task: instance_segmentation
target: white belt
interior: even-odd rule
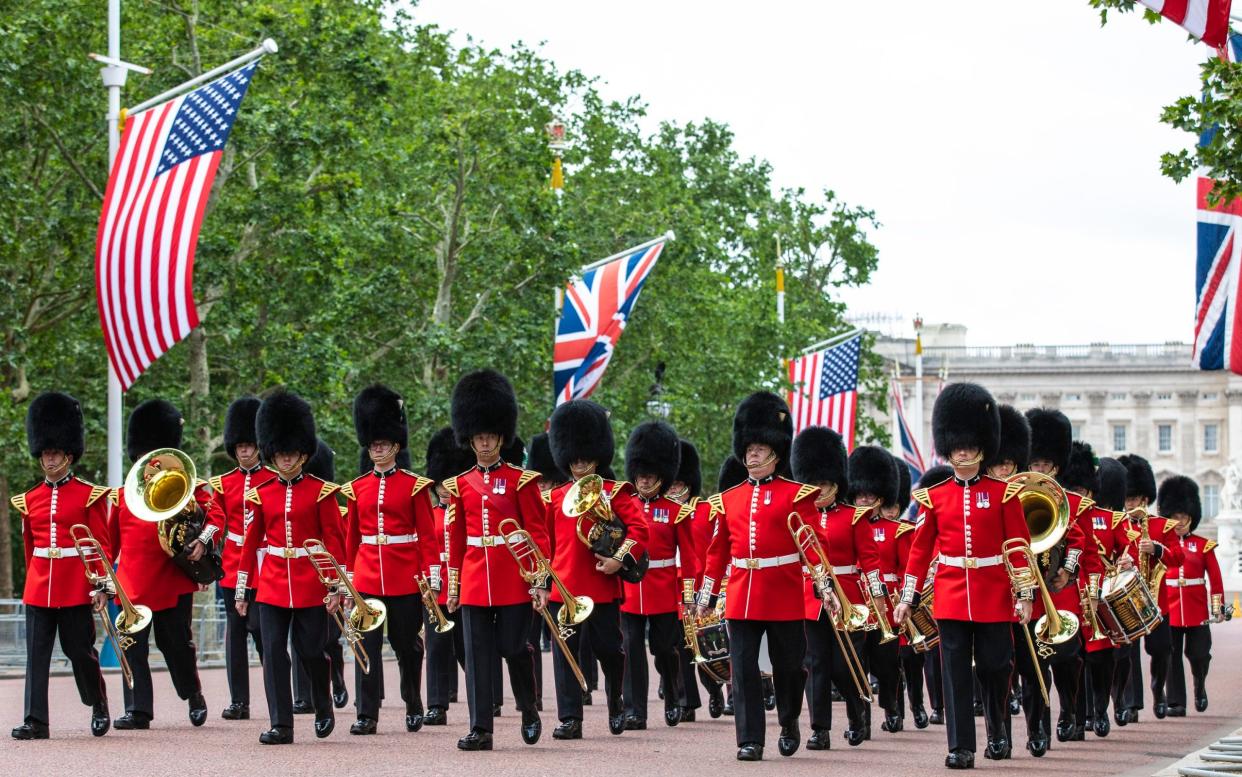
[[[759,569],[768,568],[800,563],[801,559],[799,554],[794,553],[775,557],[755,558],[740,558],[734,557],[732,560],[733,567],[739,569]]]
[[[301,547],[296,548],[279,546],[273,546],[269,545],[266,549],[268,554],[277,557],[287,559],[305,557],[309,555],[305,548]]]
[[[999,565],[1003,563],[1003,556],[997,555],[986,557],[973,557],[951,556],[940,554],[937,561],[942,565],[949,567],[970,569],[991,567]]]
[[[894,583],[898,582],[898,575],[891,573],[886,573],[882,575],[882,580],[887,583]]]
[[[506,539],[504,535],[485,535],[481,536],[467,536],[466,541],[467,545],[473,547],[491,547],[495,545],[506,545]]]
[[[1201,586],[1205,584],[1204,578],[1182,579],[1172,579],[1166,578],[1165,582],[1168,587],[1173,588],[1179,588],[1197,586]]]
[[[33,556],[41,558],[54,559],[72,557],[76,557],[79,555],[76,547],[55,547],[47,548],[35,547],[33,551]]]
[[[676,565],[676,558],[667,558],[669,559],[650,560],[648,566],[649,569],[656,569],[672,567]]]
[[[416,542],[419,536],[415,533],[413,534],[391,535],[384,534],[374,535],[361,535],[361,544],[374,545],[401,544]]]
[[[228,541],[230,541],[240,546],[244,544],[244,535],[239,534],[234,532],[228,532],[226,536]]]
[[[843,575],[854,574],[858,572],[858,567],[855,565],[845,565],[841,566],[833,566],[832,569],[833,573],[837,575]]]

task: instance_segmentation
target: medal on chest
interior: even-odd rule
[[[499,477],[492,480],[492,494],[505,494],[507,491],[507,478]]]
[[[1107,522],[1103,516],[1097,515],[1093,517],[1093,529],[1096,531],[1106,531],[1108,528]]]
[[[1198,543],[1193,541],[1187,544],[1186,549],[1190,552],[1198,552]]]
[[[873,533],[874,541],[878,543],[884,542],[886,538],[885,528],[878,526],[874,528]]]
[[[990,495],[986,492],[977,492],[975,496],[975,506],[979,509],[986,509],[990,508]]]
[[[657,523],[668,524],[670,519],[670,512],[668,508],[663,508],[657,507],[652,510],[652,520]]]

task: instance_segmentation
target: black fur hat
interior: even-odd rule
[[[540,432],[532,437],[529,447],[526,468],[540,473],[543,480],[550,484],[557,485],[567,482],[569,478],[556,464],[553,460],[547,432]]]
[[[181,448],[183,420],[181,413],[168,401],[161,399],[152,399],[139,404],[130,414],[127,425],[126,444],[127,454],[132,464],[149,452],[162,448]]]
[[[1097,474],[1099,485],[1094,497],[1096,504],[1103,509],[1117,511],[1123,510],[1126,491],[1126,467],[1114,458],[1100,458]]]
[[[549,442],[554,462],[563,473],[570,473],[570,463],[579,460],[596,462],[598,472],[602,475],[604,470],[610,468],[615,452],[615,442],[607,411],[600,405],[590,400],[570,400],[557,407],[551,416],[549,430]]]
[[[918,488],[928,488],[938,484],[954,476],[954,471],[950,466],[941,464],[933,466],[927,469],[921,476],[917,485]]]
[[[1144,458],[1135,454],[1129,454],[1118,457],[1118,461],[1126,468],[1126,497],[1142,496],[1148,505],[1157,500],[1157,491],[1155,477],[1149,462]]]
[[[1064,474],[1068,466],[1072,440],[1072,427],[1068,418],[1059,410],[1044,408],[1033,408],[1026,413],[1031,433],[1030,459],[1033,461],[1042,459],[1050,461],[1056,466],[1058,474]]]
[[[838,498],[845,499],[848,491],[851,471],[842,436],[834,430],[821,426],[811,426],[802,430],[793,441],[791,461],[794,479],[803,483],[813,484],[832,483],[838,487]]]
[[[908,507],[911,500],[912,482],[912,472],[909,465],[902,459],[894,455],[892,458],[898,474],[898,488],[896,505],[903,514]]]
[[[734,487],[747,480],[748,472],[744,465],[730,453],[722,463],[718,474],[717,491],[722,492]]]
[[[655,420],[641,423],[632,431],[625,448],[625,471],[627,481],[634,482],[639,475],[654,475],[660,479],[659,494],[664,495],[677,477],[680,464],[681,444],[675,430],[666,422]]]
[[[276,453],[300,453],[309,457],[314,456],[317,450],[316,426],[310,406],[306,401],[296,394],[283,390],[270,395],[262,403],[255,419],[261,453],[264,460],[271,463]]]
[[[1015,468],[1014,473],[1028,470],[1029,465],[1031,444],[1031,429],[1025,416],[1011,405],[1003,404],[998,407],[1000,422],[1000,438],[998,451],[994,459],[986,462],[985,466],[999,465],[1007,461],[1014,461]]]
[[[316,439],[316,451],[306,462],[303,466],[303,472],[329,482],[335,482],[335,452],[321,439]]]
[[[932,427],[935,450],[942,459],[948,460],[953,450],[961,448],[979,448],[985,462],[994,460],[999,446],[1000,422],[997,404],[989,392],[980,385],[967,382],[947,384],[937,398],[933,408]]]
[[[526,456],[526,445],[520,435],[515,435],[512,439],[506,438],[506,443],[501,450],[501,459],[514,466],[520,468],[524,467]]]
[[[855,447],[848,460],[849,484],[846,500],[852,504],[860,493],[869,493],[878,497],[880,506],[891,506],[897,504],[899,488],[899,475],[892,455],[881,447],[870,445]]]
[[[484,369],[464,374],[454,387],[451,398],[450,419],[459,446],[469,448],[471,439],[475,434],[493,433],[501,436],[505,442],[513,441],[517,437],[516,427],[518,415],[518,406],[514,389],[506,377],[491,369]]]
[[[1061,486],[1067,490],[1084,489],[1094,496],[1098,491],[1100,486],[1098,474],[1096,470],[1096,457],[1090,445],[1081,441],[1074,441],[1071,446],[1066,466],[1060,473],[1057,479]]]
[[[1166,518],[1171,518],[1178,513],[1184,513],[1190,517],[1190,532],[1194,532],[1200,523],[1202,515],[1199,487],[1195,481],[1188,477],[1180,475],[1167,477],[1160,485],[1158,490],[1157,513]]]
[[[358,475],[363,475],[374,471],[374,464],[370,455],[369,448],[360,448]],[[394,460],[394,466],[399,469],[412,470],[412,462],[409,450],[405,448],[401,448],[398,452]]]
[[[80,403],[70,395],[59,392],[43,392],[30,402],[26,418],[26,429],[29,448],[33,457],[39,458],[45,450],[59,450],[72,457],[75,463],[80,461],[85,450],[84,421]]]
[[[779,460],[778,471],[787,470],[790,462],[790,451],[793,438],[793,420],[785,400],[770,392],[762,391],[751,394],[739,403],[733,421],[732,444],[733,454],[740,462],[744,462],[747,447],[754,443],[765,444],[772,448]]]
[[[426,456],[425,476],[438,483],[463,472],[470,468],[474,462],[469,453],[457,445],[453,429],[447,426],[437,431],[428,442]]]
[[[229,406],[226,412],[224,435],[224,447],[229,457],[236,460],[236,445],[243,443],[257,444],[256,418],[261,402],[257,397],[247,395],[234,400]]]
[[[680,462],[676,479],[686,485],[688,489],[688,498],[696,498],[700,496],[702,491],[702,480],[701,461],[696,447],[689,440],[681,439],[680,444]]]
[[[363,389],[355,398],[353,404],[353,421],[359,445],[365,449],[378,440],[384,440],[398,444],[402,450],[408,448],[408,425],[402,397],[396,392],[381,384],[376,384]]]

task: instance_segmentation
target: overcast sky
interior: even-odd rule
[[[769,159],[777,186],[832,187],[845,201],[873,208],[883,226],[871,236],[880,250],[879,269],[868,288],[843,292],[853,312],[904,316],[894,333],[909,333],[909,318],[966,324],[969,344],[1190,341],[1194,301],[1194,182],[1176,184],[1159,173],[1160,152],[1182,148],[1193,139],[1158,123],[1161,107],[1198,90],[1198,65],[1209,53],[1169,22],[1149,26],[1138,13],[1114,16],[1103,29],[1086,0],[917,2],[702,2],[554,3],[519,0],[423,0],[414,16],[497,48],[523,40],[560,65],[600,77],[605,97],[639,95],[648,103],[651,122],[716,119],[732,126],[740,153]]]

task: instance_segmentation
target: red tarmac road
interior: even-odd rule
[[[885,776],[944,774],[945,732],[939,725],[916,731],[907,719],[907,730],[891,735],[875,729],[874,739],[857,748],[848,748],[835,729],[830,753],[801,750],[790,759],[776,753],[777,723],[770,713],[766,761],[755,765],[736,762],[733,718],[710,719],[703,708],[697,721],[670,728],[663,725],[658,698],[651,693],[650,730],[609,735],[601,693],[595,693],[596,705],[586,708],[585,739],[560,743],[550,736],[556,722],[551,687],[545,687],[544,738],[534,747],[523,746],[518,733],[519,717],[508,700],[503,716],[496,721],[495,752],[466,754],[455,749],[456,739],[468,731],[465,699],[449,711],[449,726],[405,733],[394,664],[385,674],[389,704],[382,712],[377,736],[351,737],[352,704],[337,712],[337,729],[327,740],[314,739],[311,716],[297,716],[295,745],[274,747],[259,746],[257,738],[267,725],[260,669],[252,669],[253,718],[232,723],[218,718],[228,699],[223,669],[203,670],[202,681],[212,715],[202,729],[193,729],[165,674],[155,674],[157,717],[149,731],[112,732],[97,740],[87,730],[89,710],[80,704],[71,676],[56,676],[51,683],[52,740],[20,743],[3,736],[0,749],[7,764],[0,775],[159,775],[233,777],[314,774],[322,777],[352,775],[580,775],[592,772],[610,777],[719,774],[842,775],[881,774]],[[1242,725],[1242,620],[1214,627],[1214,659],[1208,687],[1211,705],[1207,713],[1157,721],[1147,708],[1140,723],[1117,729],[1102,741],[1089,732],[1085,743],[1057,744],[1044,759],[1032,759],[1018,742],[1013,760],[997,763],[982,759],[982,723],[980,718],[978,768],[1025,776],[1148,775]],[[20,723],[23,700],[23,679],[0,679],[0,707],[6,728]],[[109,675],[113,716],[122,713],[119,676]],[[552,678],[550,654],[544,654],[546,679]],[[839,704],[833,721],[844,722],[844,708]],[[810,733],[804,712],[802,737]]]

